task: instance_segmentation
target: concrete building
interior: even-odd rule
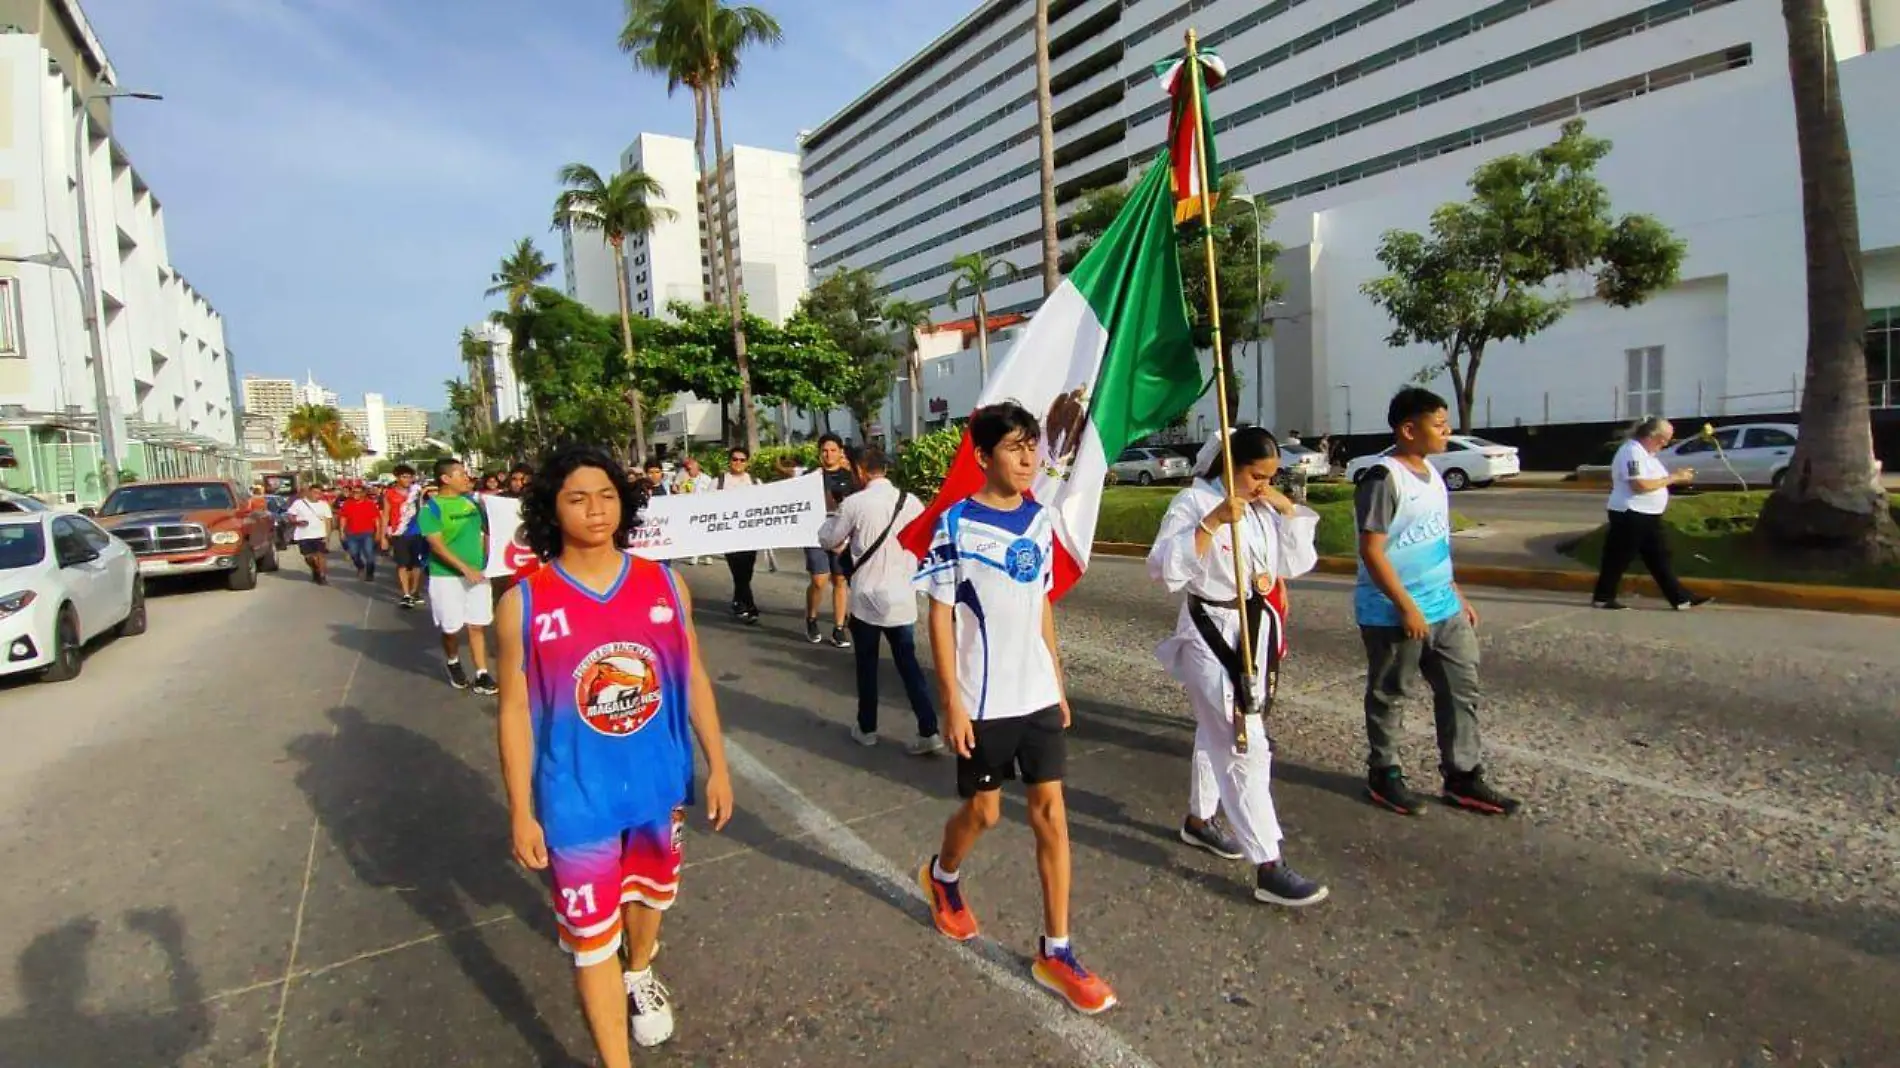
[[[528,409],[527,400],[515,374],[511,356],[511,340],[507,329],[492,321],[485,321],[468,328],[469,332],[486,343],[490,353],[488,376],[493,389],[490,411],[497,423],[524,418]]]
[[[729,151],[720,170],[720,186],[710,213],[707,272],[713,301],[725,301],[722,241],[728,214],[739,291],[753,314],[780,324],[792,315],[807,290],[808,274],[802,204],[802,185],[797,154],[737,146]]]
[[[1386,348],[1387,321],[1357,288],[1380,270],[1372,252],[1385,228],[1425,229],[1436,205],[1468,195],[1463,183],[1482,160],[1548,143],[1565,119],[1581,116],[1617,146],[1601,170],[1617,210],[1655,213],[1690,243],[1683,284],[1637,310],[1617,311],[1581,301],[1562,325],[1524,346],[1493,351],[1478,391],[1479,425],[1613,421],[1658,404],[1674,415],[1791,411],[1804,353],[1802,216],[1783,23],[1777,0],[1505,0],[1480,6],[1464,0],[1221,0],[1167,7],[1137,0],[1055,0],[1051,34],[1060,211],[1089,189],[1129,181],[1162,151],[1169,108],[1151,67],[1178,51],[1190,24],[1230,64],[1229,80],[1210,97],[1223,164],[1276,214],[1269,233],[1287,249],[1276,269],[1288,288],[1273,341],[1241,361],[1243,418],[1308,433],[1366,431],[1383,422],[1385,397],[1429,362],[1430,353]],[[1031,0],[992,0],[803,139],[807,229],[814,277],[848,265],[877,271],[888,294],[931,305],[946,319],[951,258],[978,249],[1021,267],[990,294],[995,313],[1031,313],[1041,299]],[[1828,0],[1856,153],[1869,308],[1900,308],[1900,160],[1881,124],[1900,82],[1900,39],[1900,0]],[[1891,364],[1882,363],[1876,399],[1894,403]],[[944,391],[926,397],[959,412],[967,402]]]
[[[639,168],[661,183],[662,195],[651,202],[673,213],[671,218],[662,219],[650,234],[630,236],[625,248],[632,315],[648,317],[663,316],[668,302],[703,303],[711,298],[696,163],[692,140],[643,132],[626,148],[619,162],[620,169]],[[563,255],[567,295],[602,314],[618,316],[619,307],[611,250],[597,232],[563,232]]]
[[[429,434],[430,413],[426,410],[412,405],[390,404],[383,408],[384,432],[386,436],[386,454],[391,455],[419,446]]]
[[[97,95],[118,86],[117,74],[76,0],[0,0],[0,256],[58,256],[53,263],[0,262],[0,436],[21,460],[3,473],[7,486],[71,504],[97,500],[102,487],[98,413],[79,271],[85,256],[80,246],[75,157],[83,157],[93,268],[99,291],[99,319],[112,423],[121,446],[113,465],[142,477],[217,472],[243,477],[238,418],[222,318],[168,261],[164,209],[111,134],[112,102]]]
[[[276,438],[281,439],[291,411],[298,406],[298,383],[293,379],[245,375],[241,383],[243,411],[249,416],[260,416],[268,419]]]

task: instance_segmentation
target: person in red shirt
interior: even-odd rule
[[[384,520],[382,507],[360,485],[348,489],[337,508],[338,520],[342,531],[344,547],[356,567],[359,578],[369,581],[374,580],[378,543],[384,540]]]

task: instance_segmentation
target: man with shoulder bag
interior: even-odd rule
[[[878,653],[880,641],[888,644],[918,725],[918,737],[906,749],[915,756],[935,755],[944,750],[932,697],[917,658],[914,637],[917,608],[912,578],[917,568],[916,558],[898,543],[897,532],[923,514],[924,504],[898,488],[887,479],[888,461],[880,446],[865,446],[856,461],[856,473],[862,488],[844,499],[819,530],[820,546],[839,555],[837,569],[849,583],[849,624],[857,667],[858,715],[851,736],[864,746],[877,744],[878,695]]]

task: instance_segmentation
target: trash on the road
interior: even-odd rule
[[[1227,992],[1223,994],[1223,998],[1229,1003],[1237,1006],[1250,1008],[1255,1007],[1255,1003],[1245,996],[1245,995],[1233,992]]]

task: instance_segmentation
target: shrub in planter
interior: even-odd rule
[[[758,481],[776,481],[780,476],[777,469],[780,458],[789,456],[798,467],[808,470],[818,467],[818,447],[814,442],[800,444],[764,446],[752,454],[748,468],[749,473]]]
[[[906,443],[893,461],[891,477],[896,484],[926,502],[934,498],[961,444],[963,432],[958,426],[948,426],[923,435]]]

